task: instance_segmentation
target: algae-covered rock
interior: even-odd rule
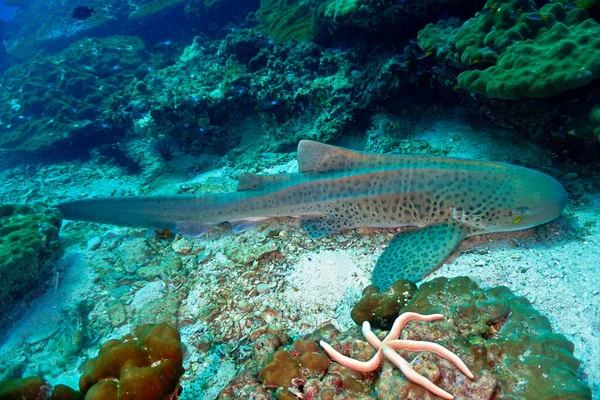
[[[390,329],[398,315],[400,310],[405,306],[417,290],[416,285],[412,282],[403,280],[399,280],[392,284],[387,290],[382,293],[379,288],[373,285],[368,286],[363,290],[362,297],[358,303],[353,308],[351,312],[351,316],[353,320],[357,325],[361,326],[364,321],[368,321],[373,328],[382,329]]]
[[[58,234],[61,223],[61,216],[59,212],[42,204],[17,206],[3,203],[0,207],[0,310],[4,311],[11,302],[24,298],[26,295],[44,288],[43,284],[50,274],[49,263],[55,256],[59,248]]]
[[[590,390],[578,379],[577,370],[579,363],[573,356],[573,345],[561,335],[553,332],[547,319],[539,314],[525,298],[516,296],[505,287],[481,289],[470,278],[463,277],[454,279],[440,278],[424,283],[399,313],[414,312],[425,314],[443,313],[444,319],[434,322],[409,322],[402,331],[401,339],[436,342],[459,356],[474,374],[474,379],[468,379],[452,364],[430,352],[400,352],[417,372],[460,399],[483,400],[512,399],[591,399]],[[331,325],[327,325],[290,346],[280,348],[264,364],[251,361],[220,395],[221,400],[241,398],[267,398],[290,393],[297,398],[332,399],[378,399],[409,398],[431,399],[436,398],[424,388],[406,379],[399,370],[387,362],[371,373],[360,373],[330,362],[328,366],[320,356],[324,354],[316,342],[320,339],[330,344],[344,355],[362,361],[368,361],[376,352],[356,327],[342,333]],[[314,355],[309,364],[316,370],[310,375],[301,366],[299,374],[294,363],[301,362],[304,354]],[[385,332],[374,331],[381,339]]]

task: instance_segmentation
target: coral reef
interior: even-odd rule
[[[400,352],[417,372],[429,378],[432,382],[460,398],[469,399],[563,398],[576,399],[591,399],[591,392],[577,377],[578,361],[572,356],[573,345],[562,336],[553,332],[547,319],[534,310],[525,298],[515,296],[505,286],[483,290],[466,277],[452,279],[440,278],[424,283],[401,311],[428,314],[444,312],[444,320],[430,323],[410,322],[404,329],[401,339],[436,342],[457,354],[473,372],[474,380],[467,379],[449,362],[429,353]],[[319,360],[323,354],[314,341],[320,339],[329,343],[344,355],[360,360],[369,360],[375,353],[356,328],[341,333],[329,324],[308,336],[278,350],[265,361],[262,356],[249,363],[245,370],[221,393],[220,399],[238,398],[242,394],[266,399],[274,388],[278,399],[291,399],[301,396],[308,398],[387,398],[415,396],[431,398],[426,390],[410,382],[386,362],[381,369],[368,374],[352,371],[335,363],[314,362],[318,369],[302,368],[301,360],[307,353]]]
[[[3,317],[0,319],[4,324],[5,311],[11,303],[41,289],[50,272],[50,262],[55,256],[59,248],[58,234],[61,223],[61,217],[59,212],[42,204],[16,206],[3,203],[0,207],[0,310]]]
[[[39,377],[34,377],[11,379],[0,382],[0,399],[78,400],[84,397],[88,400],[161,400],[177,398],[180,390],[179,380],[184,371],[182,365],[183,351],[178,330],[164,323],[154,325],[143,325],[137,328],[134,335],[128,335],[120,340],[110,340],[101,346],[98,357],[88,360],[85,365],[79,383],[80,393],[64,385],[51,386],[49,382]]]
[[[0,79],[0,84],[3,89],[0,95],[0,125],[4,132],[0,139],[0,147],[29,152],[43,152],[84,142],[100,142],[112,140],[124,128],[105,111],[111,95],[127,82],[148,72],[144,66],[149,57],[144,45],[138,37],[115,36],[107,39],[82,39],[56,55],[37,58],[12,67]]]
[[[275,151],[294,146],[300,138],[324,141],[337,139],[354,127],[373,109],[374,105],[396,96],[408,77],[402,74],[400,59],[374,58],[366,59],[357,52],[344,52],[326,50],[310,42],[291,42],[281,45],[267,41],[264,37],[250,30],[243,29],[229,35],[222,41],[210,41],[199,36],[185,50],[176,65],[152,72],[119,94],[120,101],[113,106],[113,114],[125,110],[129,113],[123,117],[133,119],[132,114],[149,115],[153,123],[144,123],[148,135],[164,134],[176,138],[186,151],[224,154],[236,146],[242,136],[263,135],[259,151]],[[139,90],[154,96],[140,101]]]

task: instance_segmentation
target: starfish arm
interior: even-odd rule
[[[370,345],[377,350],[378,350],[381,344],[381,342],[377,336],[373,333],[371,329],[370,324],[368,321],[364,321],[362,327],[362,331],[363,335]]]
[[[324,349],[331,359],[335,361],[341,365],[354,370],[361,372],[369,372],[373,371],[378,368],[381,362],[382,355],[381,351],[377,351],[377,352],[370,360],[365,362],[353,359],[349,357],[345,356],[337,351],[330,345],[323,341],[320,341],[320,346]]]
[[[397,350],[405,350],[414,352],[421,351],[427,351],[432,352],[451,362],[463,372],[469,378],[473,379],[473,374],[462,360],[457,355],[440,345],[432,342],[408,340],[390,340],[385,343],[385,345]]]
[[[408,322],[413,320],[426,321],[433,321],[443,319],[443,315],[439,314],[424,315],[412,312],[405,312],[398,317],[393,324],[393,326],[384,340],[385,341],[389,339],[398,339],[403,328]]]
[[[386,358],[400,369],[407,379],[423,387],[435,395],[448,400],[454,399],[454,396],[440,388],[428,379],[417,373],[410,365],[407,361],[398,354],[390,347],[382,346],[383,353]]]

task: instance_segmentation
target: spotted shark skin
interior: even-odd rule
[[[135,227],[165,228],[190,234],[199,234],[222,222],[229,222],[238,230],[247,227],[247,222],[276,217],[292,216],[300,218],[300,225],[310,238],[318,238],[337,232],[362,226],[388,228],[411,226],[418,229],[398,232],[378,261],[372,276],[373,284],[385,289],[398,279],[418,280],[438,266],[465,237],[480,234],[521,230],[542,224],[557,218],[567,204],[567,195],[560,183],[550,176],[537,171],[504,163],[437,157],[369,154],[305,140],[298,145],[298,173],[275,175],[260,175],[244,174],[240,178],[237,192],[207,195],[118,197],[80,200],[63,203],[57,206],[68,220],[80,220]]]

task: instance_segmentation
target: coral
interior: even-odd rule
[[[538,10],[533,0],[488,0],[483,10],[461,25],[455,18],[428,25],[418,33],[419,45],[423,50],[435,53],[438,60],[463,72],[458,77],[459,84],[472,92],[479,93],[491,98],[516,99],[523,97],[547,97],[591,82],[599,73],[595,67],[600,49],[596,37],[599,31],[598,25],[583,8],[568,9],[560,2],[548,3]]]
[[[437,341],[450,342],[472,361],[468,365],[476,376],[487,371],[496,375],[499,399],[526,398],[553,398],[590,399],[590,391],[577,377],[578,362],[573,356],[573,344],[561,335],[554,333],[547,319],[538,313],[525,298],[516,296],[505,287],[497,287],[485,290],[481,289],[468,278],[438,278],[423,284],[402,312],[432,313],[444,310],[445,320],[437,325],[437,332],[415,331],[409,336],[417,340],[427,337],[435,337]]]
[[[80,393],[64,385],[57,385],[53,388],[45,379],[35,376],[32,377],[7,380],[0,382],[0,399],[7,400],[80,400],[83,398]]]
[[[548,398],[591,399],[591,392],[577,377],[578,361],[572,356],[573,345],[561,335],[553,333],[547,319],[534,310],[526,299],[516,296],[504,287],[481,289],[468,277],[454,279],[438,278],[423,284],[401,312],[417,312],[423,314],[444,313],[444,319],[433,323],[412,321],[403,328],[401,339],[434,342],[457,354],[474,374],[474,379],[465,379],[461,372],[449,362],[429,353],[399,352],[418,373],[425,376],[436,385],[462,399],[503,399]],[[297,362],[301,351],[295,350],[295,345],[279,349],[268,365],[269,383],[288,385],[279,387],[275,393],[278,398],[337,398],[344,399],[397,398],[433,398],[426,390],[409,381],[387,362],[379,369],[367,374],[349,370],[334,362],[330,364],[324,373],[320,371],[311,376],[305,375],[302,367],[297,375],[292,360]],[[343,355],[359,360],[369,360],[375,353],[356,327],[341,333],[330,324],[303,338],[310,344],[319,339],[329,343]],[[252,360],[219,396],[221,400],[240,398],[269,398],[273,389],[266,386],[259,376],[265,378],[266,371]],[[284,377],[285,372],[293,369],[294,373]]]
[[[120,340],[111,340],[101,346],[98,357],[87,361],[79,383],[80,390],[88,400],[112,398],[121,399],[163,399],[176,394],[179,388],[179,379],[184,371],[182,367],[182,356],[183,352],[178,331],[165,323],[154,325],[143,325],[137,328],[134,336],[129,335]]]
[[[3,90],[0,94],[0,125],[3,131],[0,141],[0,147],[29,152],[43,152],[80,143],[106,141],[111,139],[121,127],[109,123],[106,109],[110,97],[126,82],[131,81],[148,58],[144,45],[138,37],[117,36],[106,39],[82,39],[56,55],[37,58],[12,67],[0,79]]]
[[[184,51],[177,64],[150,73],[141,80],[153,95],[141,102],[133,84],[119,94],[119,103],[114,106],[115,113],[123,110],[150,116],[155,123],[148,127],[149,131],[175,138],[185,151],[224,154],[236,147],[242,135],[260,128],[260,133],[264,138],[260,151],[273,151],[293,145],[301,138],[325,141],[334,140],[356,126],[358,116],[373,109],[373,103],[395,97],[403,83],[398,59],[375,58],[370,62],[362,64],[358,54],[325,50],[309,41],[299,42],[292,41],[282,45],[266,42],[264,37],[251,30],[241,29],[222,40],[210,41],[198,36]],[[131,118],[131,113],[127,111],[125,118]]]
[[[28,378],[12,379],[0,382],[0,398],[8,400],[31,399],[46,399],[51,391],[51,388],[48,382],[39,377],[30,377]]]
[[[156,325],[143,325],[137,328],[134,336],[127,336],[120,340],[113,340],[106,343],[101,347],[97,358],[89,360],[85,365],[79,384],[82,393],[88,393],[85,398],[105,398],[103,397],[94,397],[88,392],[101,394],[107,391],[117,390],[118,398],[162,399],[178,391],[179,379],[183,372],[182,363],[182,349],[178,331],[164,323]],[[113,386],[106,382],[115,382]]]
[[[458,78],[459,84],[472,92],[485,95],[486,97],[506,99],[518,99],[523,97],[542,98],[551,96],[568,90],[586,85],[600,76],[600,25],[592,19],[587,19],[577,25],[566,25],[559,22],[532,40],[519,41],[510,47],[500,56],[496,65],[486,69],[463,72]]]
[[[364,321],[368,321],[374,328],[387,330],[391,328],[400,311],[412,297],[417,289],[416,285],[412,282],[403,280],[399,280],[391,285],[383,294],[376,286],[372,285],[368,286],[363,290],[362,297],[354,306],[351,312],[352,319],[359,327]]]
[[[0,207],[0,310],[4,316],[6,309],[13,301],[23,298],[27,295],[39,290],[49,275],[49,263],[55,256],[59,248],[58,234],[61,223],[61,217],[59,212],[42,204],[17,206],[13,205],[3,204]]]

